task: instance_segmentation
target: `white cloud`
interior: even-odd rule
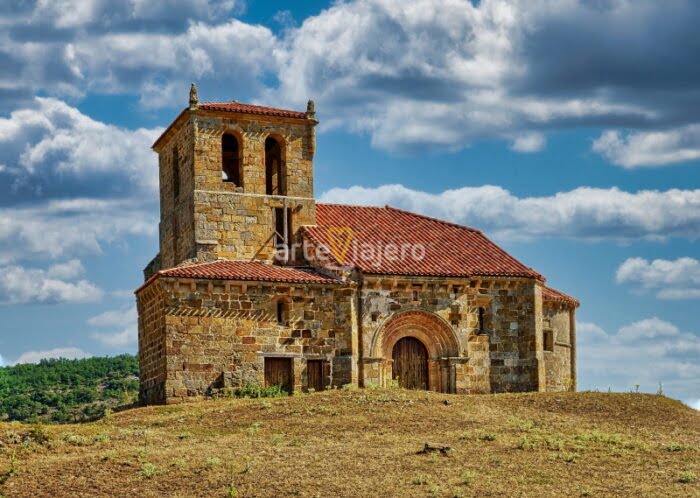
[[[546,144],[546,138],[541,133],[527,133],[514,138],[511,145],[511,149],[518,152],[528,153],[537,152],[543,149]]]
[[[0,263],[7,263],[22,259],[55,258],[74,256],[80,254],[99,254],[104,244],[117,241],[128,235],[152,236],[157,232],[157,208],[138,199],[124,199],[108,200],[76,198],[68,200],[54,200],[30,206],[0,208]]]
[[[0,265],[24,259],[60,258],[99,253],[105,243],[121,240],[125,235],[153,235],[157,229],[158,172],[156,155],[149,149],[161,129],[128,130],[96,121],[63,102],[52,98],[37,98],[31,106],[12,112],[8,118],[0,118],[0,163],[5,164],[0,174]],[[59,268],[63,272],[74,272],[77,268]]]
[[[638,384],[641,391],[656,392],[661,381],[665,394],[681,399],[692,399],[697,397],[700,383],[700,336],[690,332],[681,331],[675,324],[654,317],[629,324],[620,328],[617,333],[608,333],[600,327],[591,323],[577,323],[577,330],[579,389],[596,389],[605,390],[609,387],[617,391],[633,390]]]
[[[133,300],[134,298],[134,289],[117,289],[119,290],[114,290],[110,292],[110,295],[118,299],[126,299]]]
[[[10,193],[24,195],[28,192],[37,197],[45,197],[53,195],[99,192],[102,196],[111,196],[133,192],[154,196],[158,189],[157,156],[149,149],[162,130],[158,129],[146,129],[128,130],[94,120],[64,102],[51,98],[37,98],[32,106],[13,111],[8,118],[0,118],[0,163],[5,164],[5,171],[1,172],[7,179],[7,185],[11,187]]]
[[[65,347],[41,351],[28,351],[20,355],[20,357],[16,359],[15,364],[33,363],[37,363],[44,359],[56,359],[60,358],[69,359],[80,359],[92,356],[91,354],[79,348],[73,347]]]
[[[55,264],[49,267],[46,273],[48,277],[62,279],[73,279],[83,274],[85,270],[81,262],[76,258],[65,263]]]
[[[662,166],[700,159],[700,124],[695,124],[665,131],[638,132],[621,135],[617,130],[608,130],[593,142],[593,150],[601,154],[613,163],[628,169],[641,167]]]
[[[82,266],[79,261],[74,260],[67,263],[57,265],[50,267],[46,270],[25,268],[21,266],[12,266],[0,267],[0,274],[4,275],[0,283],[0,304],[51,303],[83,303],[99,301],[104,293],[96,285],[84,279],[73,281],[82,271]]]
[[[639,286],[643,289],[656,291],[657,298],[670,300],[691,299],[700,299],[700,261],[694,258],[683,257],[675,260],[656,259],[651,261],[643,258],[629,258],[621,264],[616,273],[616,282],[621,283],[629,283]]]
[[[686,403],[687,405],[696,410],[700,411],[700,398],[693,400],[688,400]]]
[[[309,95],[317,101],[322,127],[342,127],[370,133],[374,145],[391,150],[460,149],[481,138],[516,138],[511,147],[516,151],[533,152],[543,148],[545,131],[566,127],[665,124],[676,119],[697,122],[700,116],[688,107],[693,98],[688,81],[698,81],[697,72],[680,69],[678,61],[670,71],[663,55],[652,53],[646,33],[652,26],[657,32],[674,33],[652,48],[667,53],[682,53],[688,67],[693,64],[678,33],[693,33],[700,12],[694,8],[646,3],[641,6],[629,2],[535,1],[486,0],[476,3],[465,0],[420,0],[409,3],[399,0],[361,0],[338,3],[305,21],[281,41],[279,87],[269,90],[267,98],[301,105]],[[635,77],[631,74],[656,74],[654,79]],[[659,89],[675,88],[659,99]],[[536,127],[538,134],[527,132]]]
[[[678,130],[620,136],[616,131],[595,143],[615,162],[630,167],[645,164],[662,164],[695,158],[700,114],[695,103],[700,74],[694,68],[700,52],[683,41],[693,37],[700,18],[700,10],[691,3],[662,4],[647,1],[640,5],[622,0],[612,2],[484,0],[477,3],[466,0],[361,0],[337,2],[295,27],[283,13],[274,17],[285,28],[276,35],[266,26],[248,24],[228,17],[242,10],[243,2],[194,0],[131,1],[89,0],[76,9],[73,1],[26,3],[2,19],[9,34],[0,39],[0,60],[10,76],[0,76],[0,99],[11,104],[36,94],[79,97],[88,92],[137,94],[142,107],[185,106],[188,82],[198,81],[202,98],[224,99],[258,97],[266,103],[302,107],[308,97],[316,99],[323,129],[338,127],[370,134],[374,146],[405,152],[428,149],[457,150],[483,138],[510,140],[513,151],[534,152],[543,149],[548,130],[582,126],[664,129],[674,125]],[[653,45],[646,33],[657,32]],[[670,67],[667,53],[675,54]]]
[[[165,29],[165,20],[153,20],[153,30],[144,22],[130,30],[116,24],[105,29],[86,30],[79,28],[60,29],[60,35],[39,37],[30,43],[17,40],[11,37],[0,38],[0,61],[10,60],[16,77],[12,78],[0,76],[0,90],[11,91],[14,99],[7,98],[8,103],[39,93],[61,98],[78,98],[89,92],[113,94],[135,94],[140,96],[143,107],[175,106],[184,107],[187,102],[187,89],[190,81],[199,81],[205,90],[218,91],[230,98],[258,93],[264,86],[264,79],[275,72],[278,41],[268,27],[244,23],[234,19],[217,18],[214,25],[198,20],[194,14],[183,22],[174,22],[171,30]],[[236,95],[231,95],[231,82],[235,82]]]
[[[4,360],[2,356],[0,354],[0,367],[6,366],[5,365]]]
[[[546,197],[517,197],[499,186],[466,187],[444,191],[436,194],[409,189],[401,185],[385,185],[375,188],[354,187],[332,189],[322,194],[320,200],[326,202],[382,206],[389,205],[480,228],[500,238],[522,238],[565,237],[587,239],[631,240],[635,239],[662,240],[671,237],[684,237],[695,240],[700,236],[700,190],[682,190],[625,192],[617,188],[607,189],[584,187]]]
[[[95,333],[91,334],[91,337],[106,346],[118,349],[133,346],[136,344],[138,336],[136,325],[117,331],[100,333]]]
[[[134,24],[145,21],[159,21],[163,24],[186,21],[191,18],[200,19],[215,19],[228,13],[238,4],[233,0],[135,0],[123,1],[101,0],[61,0],[41,1],[26,3],[33,4],[26,14],[27,18],[36,23],[46,24],[61,29],[87,28],[93,26],[100,26],[104,28],[128,28],[130,24]]]
[[[249,93],[262,87],[260,80],[266,73],[274,70],[276,38],[268,28],[246,24],[236,20],[231,20],[220,24],[191,23],[185,32],[174,34],[146,33],[108,33],[97,38],[77,41],[71,45],[75,54],[75,65],[88,81],[91,89],[113,93],[137,90],[142,94],[142,104],[147,107],[174,106],[185,107],[189,81],[205,79],[222,85],[226,81],[235,81],[238,91]],[[164,99],[159,93],[163,89],[170,98]]]
[[[92,326],[112,330],[105,332],[95,332],[91,333],[91,338],[98,341],[104,345],[113,348],[122,348],[135,345],[137,341],[137,314],[135,306],[118,310],[112,310],[104,312],[88,319],[87,323]]]
[[[110,310],[89,318],[86,322],[90,325],[98,327],[119,327],[136,324],[137,314],[135,305],[127,308],[116,310]]]

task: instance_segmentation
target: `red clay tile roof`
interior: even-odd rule
[[[239,103],[240,102],[216,102],[202,103],[198,104],[198,109],[233,112],[248,114],[262,115],[293,118],[302,119],[306,119],[306,113],[298,111],[288,110],[256,105]]]
[[[160,271],[157,275],[168,277],[197,278],[228,280],[263,281],[293,283],[305,283],[338,284],[342,282],[338,279],[324,275],[309,268],[276,266],[259,262],[217,260],[213,262],[201,263],[178,267]]]
[[[540,274],[524,265],[508,254],[477,230],[390,207],[366,207],[317,203],[317,226],[303,229],[312,241],[333,249],[328,229],[349,227],[352,231],[352,242],[343,258],[335,255],[336,264],[356,267],[369,274],[381,274],[431,276],[493,276],[543,278]],[[384,258],[371,257],[360,249],[366,245],[375,248],[386,248],[388,244],[394,244],[400,248],[407,243],[410,247],[421,246],[426,250],[423,258],[414,258],[407,254],[402,258],[389,259],[390,252],[383,251]],[[335,237],[336,246],[342,246],[343,237],[341,232],[340,241]]]
[[[543,300],[547,301],[564,303],[577,307],[581,304],[577,299],[552,288],[551,287],[543,286],[542,292]]]

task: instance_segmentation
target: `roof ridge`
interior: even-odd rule
[[[387,209],[418,217],[450,226],[467,230],[473,232],[478,233],[483,235],[481,230],[465,225],[463,225],[445,220],[435,217],[399,208],[394,207],[387,204],[385,207]]]
[[[197,107],[206,110],[210,107],[220,106],[218,107],[227,106],[232,108],[239,107],[256,108],[260,110],[275,111],[294,115],[298,117],[302,116],[306,117],[308,111],[301,111],[293,109],[289,109],[280,107],[274,107],[260,104],[246,103],[234,100],[234,101],[201,102],[200,102]]]
[[[351,204],[347,204],[328,202],[317,202],[316,205],[330,206],[339,207],[360,208],[367,209],[385,209],[388,207],[386,206],[363,205]]]
[[[224,104],[232,104],[248,106],[259,107],[274,109],[285,110],[295,112],[305,112],[303,111],[297,111],[292,109],[288,109],[259,104],[247,103],[234,100],[230,101],[213,101],[199,102],[198,106],[199,105]]]

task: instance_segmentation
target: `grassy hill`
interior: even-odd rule
[[[20,496],[446,496],[700,496],[700,413],[664,396],[637,394],[581,393],[457,396],[399,390],[338,390],[291,397],[268,399],[229,399],[168,406],[138,408],[113,414],[99,422],[71,425],[34,426],[17,423],[0,423],[0,495]],[[445,444],[452,448],[445,457],[438,452],[421,454],[425,442]]]
[[[117,357],[74,360],[56,359],[42,361],[38,364],[25,364],[0,368],[0,420],[42,422],[77,422],[101,418],[107,409],[133,402],[138,394],[138,358],[132,355],[122,355]]]

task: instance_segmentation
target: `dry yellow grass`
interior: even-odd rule
[[[141,408],[114,414],[102,422],[80,425],[47,426],[36,430],[28,425],[0,423],[0,496],[240,496],[358,496],[700,496],[700,414],[666,397],[637,394],[580,393],[459,396],[397,390],[339,390],[278,399],[207,401],[183,405]],[[452,446],[449,455],[417,454],[427,440]]]

